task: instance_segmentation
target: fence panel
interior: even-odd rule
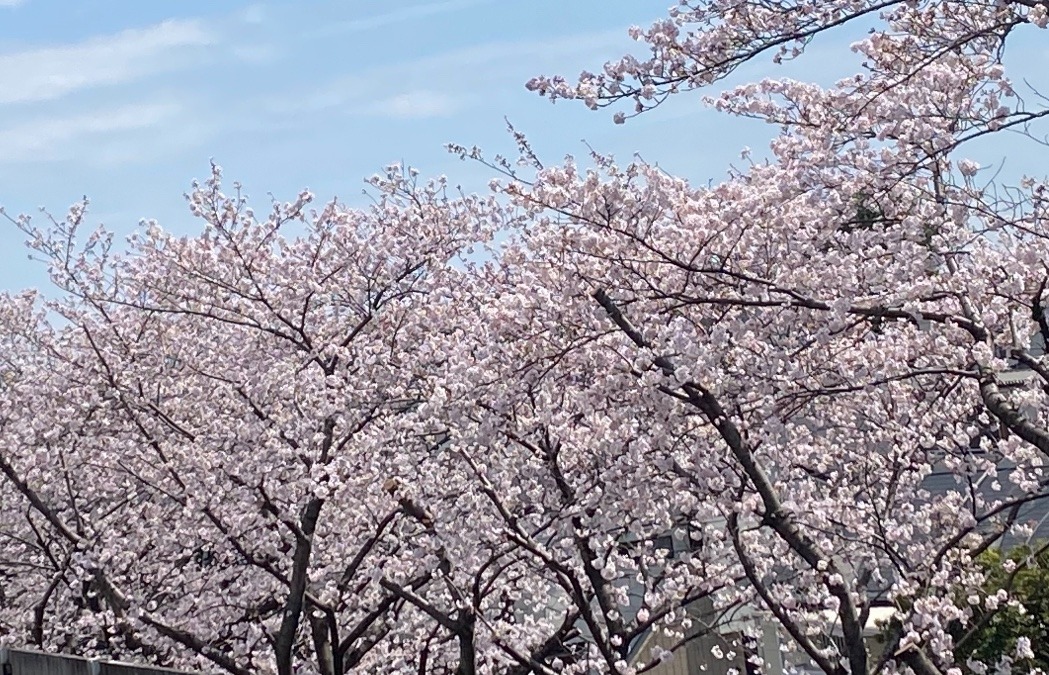
[[[91,660],[73,656],[42,653],[33,651],[4,648],[0,648],[0,675],[191,675],[182,671],[118,662]]]

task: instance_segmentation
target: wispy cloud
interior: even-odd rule
[[[247,6],[240,11],[237,16],[243,23],[255,25],[261,24],[266,21],[268,13],[266,8],[263,4],[256,3]]]
[[[226,48],[228,52],[238,63],[255,64],[262,64],[274,61],[282,53],[279,48],[271,44],[243,44],[241,45],[231,45]]]
[[[464,106],[466,100],[462,97],[456,97],[440,92],[429,90],[416,90],[395,95],[377,102],[367,108],[365,112],[401,119],[417,119],[449,116]]]
[[[126,132],[159,126],[173,119],[181,111],[177,105],[168,103],[142,103],[95,111],[79,115],[41,119],[23,123],[0,130],[0,163],[6,164],[60,160],[80,155],[85,141],[97,141],[120,136]]]
[[[9,8],[16,7],[22,4],[24,4],[24,0],[0,0],[0,7],[4,7]]]
[[[404,7],[388,12],[352,20],[333,23],[319,30],[315,34],[329,34],[362,32],[418,20],[442,14],[463,10],[491,0],[444,0],[437,2],[430,2]]]
[[[351,112],[381,111],[408,113],[407,107],[414,102],[428,103],[422,109],[431,109],[431,116],[440,113],[447,114],[462,107],[466,101],[476,99],[480,92],[489,97],[497,90],[521,90],[528,78],[550,69],[563,70],[565,63],[581,62],[589,65],[618,54],[628,40],[623,30],[572,35],[546,40],[486,43],[368,70],[338,79],[291,103],[279,102],[269,106],[276,113],[297,113],[345,108]]]
[[[215,41],[214,35],[200,22],[191,20],[170,20],[149,27],[122,31],[113,35],[95,37],[76,44],[33,49],[0,55],[0,104],[52,100],[82,89],[129,82],[157,72],[174,69],[184,62],[179,58],[188,49],[208,45]]]

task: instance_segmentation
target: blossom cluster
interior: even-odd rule
[[[721,184],[698,187],[639,159],[624,165],[602,155],[543,166],[519,134],[519,162],[452,148],[500,173],[486,195],[462,195],[395,164],[371,179],[374,206],[317,205],[308,191],[259,215],[237,185],[227,192],[218,167],[187,196],[202,232],[180,238],[149,222],[122,248],[105,231],[86,231],[86,203],[45,224],[14,216],[61,294],[4,296],[0,316],[0,642],[233,673],[653,673],[697,640],[732,668],[804,665],[832,674],[985,672],[1035,660],[1037,641],[1022,635],[1000,663],[960,663],[957,655],[980,615],[1023,606],[1008,588],[990,589],[978,556],[992,546],[1039,539],[1034,516],[1049,498],[1049,362],[1045,361],[1049,203],[1042,178],[1000,186],[967,154],[972,140],[1023,128],[1049,113],[1018,97],[1002,58],[1011,31],[1045,28],[1048,3],[1041,0],[768,0],[682,0],[666,19],[630,33],[652,50],[648,60],[627,56],[578,79],[537,77],[529,86],[545,95],[642,113],[674,93],[707,87],[755,58],[801,58],[808,42],[843,24],[877,24],[853,49],[865,59],[863,72],[828,87],[769,77],[707,98],[723,113],[764,119],[780,128],[768,161],[733,170]],[[788,655],[748,648],[771,625]],[[889,619],[870,627],[877,607],[891,607]]]

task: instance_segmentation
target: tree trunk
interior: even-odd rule
[[[341,675],[336,668],[335,659],[327,617],[315,616],[312,612],[307,615],[311,626],[314,649],[316,656],[318,668],[320,675]]]
[[[300,522],[301,535],[297,539],[293,561],[293,570],[287,599],[275,647],[275,652],[278,675],[292,675],[293,648],[301,617],[304,603],[304,597],[308,580],[309,563],[312,549],[312,539],[323,503],[321,499],[312,499],[307,505]]]

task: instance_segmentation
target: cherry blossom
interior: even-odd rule
[[[986,672],[1003,664],[956,663],[955,649],[974,634],[974,606],[992,612],[1016,602],[1007,589],[988,593],[977,557],[987,548],[1024,540],[1042,546],[1033,516],[1049,497],[1049,368],[1044,359],[1049,218],[1044,178],[1001,184],[968,155],[974,139],[1025,129],[1048,113],[1017,95],[1003,55],[1010,34],[1045,25],[1046,1],[683,1],[652,27],[631,29],[651,57],[627,56],[577,80],[539,76],[528,85],[544,95],[615,108],[617,122],[645,112],[671,95],[702,88],[714,109],[776,124],[770,159],[732,170],[722,183],[699,187],[639,159],[623,165],[600,153],[547,166],[518,133],[519,161],[451,148],[497,173],[488,195],[465,195],[396,165],[370,180],[375,205],[362,211],[316,201],[309,190],[257,214],[238,185],[226,191],[218,167],[186,197],[201,233],[179,238],[148,222],[123,246],[88,226],[86,202],[61,219],[12,217],[61,292],[5,296],[0,304],[0,537],[0,637],[5,643],[233,673],[654,673],[691,642],[708,640],[711,659],[771,664],[745,647],[771,626],[787,650],[788,665],[804,663],[829,674]],[[770,76],[825,31],[848,25],[874,29],[851,47],[865,60],[861,72],[827,87]],[[770,77],[717,92],[709,89],[742,64],[769,60]]]

